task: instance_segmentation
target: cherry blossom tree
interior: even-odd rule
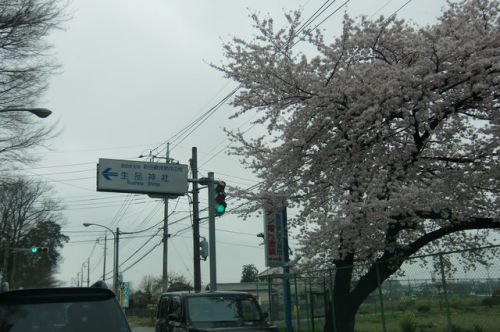
[[[224,46],[226,59],[222,65],[213,65],[241,86],[232,103],[238,109],[234,118],[253,111],[261,115],[255,122],[266,126],[267,134],[256,138],[238,131],[227,131],[238,147],[232,149],[262,180],[259,193],[239,191],[239,196],[250,201],[242,213],[260,210],[264,192],[286,195],[289,205],[299,210],[290,224],[301,232],[301,250],[308,263],[317,268],[335,268],[333,300],[335,305],[325,331],[353,332],[356,313],[361,304],[380,282],[395,274],[405,260],[416,253],[476,247],[489,243],[500,226],[499,211],[499,124],[500,42],[498,2],[485,0],[471,0],[450,4],[434,25],[417,27],[395,17],[357,20],[345,16],[342,35],[329,44],[320,31],[297,33],[301,26],[300,12],[287,15],[289,27],[275,31],[272,18],[252,17],[258,32],[252,42],[236,38]],[[296,51],[298,42],[311,44],[315,51]]]

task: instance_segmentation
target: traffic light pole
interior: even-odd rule
[[[209,238],[209,253],[210,275],[210,291],[216,291],[217,286],[216,273],[216,246],[215,219],[215,200],[214,184],[215,184],[213,172],[208,172],[208,206]]]
[[[215,181],[213,172],[208,172],[208,178],[192,179],[187,179],[194,184],[199,184],[206,185],[208,190],[208,201],[209,245],[209,252],[210,278],[210,291],[216,291],[217,287],[216,266],[216,242],[215,221],[216,213],[220,216],[225,212],[226,204],[224,200],[225,196],[224,189],[225,183],[221,181]],[[194,243],[197,243],[194,253],[198,252],[198,255],[195,254],[195,265],[200,262],[199,251],[199,236],[195,236]],[[216,201],[215,193],[216,189],[215,184],[217,183],[218,194],[217,199],[221,201]],[[193,205],[196,206],[197,202],[193,201]],[[199,217],[194,219],[199,221]],[[217,211],[215,210],[217,205]]]

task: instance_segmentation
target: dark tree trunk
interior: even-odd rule
[[[353,332],[355,324],[355,316],[357,311],[357,307],[353,305],[352,296],[349,291],[350,286],[346,288],[347,291],[342,290],[340,291],[333,291],[333,304],[332,302],[333,310],[330,312],[333,312],[332,326],[325,330],[325,332]],[[338,284],[335,282],[336,286]],[[343,287],[338,287],[339,289]]]
[[[351,294],[351,286],[353,267],[352,268],[353,256],[349,256],[340,261],[336,262],[337,270],[336,268],[333,284],[332,302],[328,303],[324,331],[327,332],[354,332],[355,316],[358,306],[353,302],[353,298]]]

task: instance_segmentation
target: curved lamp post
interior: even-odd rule
[[[52,112],[51,110],[44,108],[7,108],[3,109],[0,109],[0,113],[11,112],[29,112],[37,116],[37,117],[44,118],[48,117]]]
[[[100,224],[90,223],[83,223],[83,226],[87,227],[92,226],[97,226],[103,228],[104,228],[113,234],[114,242],[114,257],[113,278],[113,289],[115,293],[116,296],[118,296],[118,292],[119,288],[118,283],[118,268],[119,246],[119,236],[120,232],[118,227],[117,226],[116,231],[114,231],[108,227]]]

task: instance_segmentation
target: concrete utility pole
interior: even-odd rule
[[[164,213],[163,236],[163,255],[162,278],[162,288],[163,292],[166,292],[168,288],[168,199],[166,196],[164,199]]]
[[[85,263],[86,262],[82,263],[81,267],[81,271],[80,275],[81,281],[80,280],[81,287],[84,287],[84,267]]]
[[[90,285],[90,257],[88,257],[87,264],[87,287],[91,286]]]
[[[104,244],[104,256],[103,263],[103,273],[102,280],[105,281],[106,277],[105,278],[106,272],[106,263],[107,245],[107,234],[105,231]]]
[[[200,221],[199,214],[199,194],[198,185],[197,178],[198,180],[197,157],[197,148],[193,146],[192,151],[192,158],[190,162],[191,166],[192,177],[194,181],[192,182],[193,208],[193,259],[194,269],[193,267],[194,275],[194,291],[197,293],[201,291],[201,279],[200,256],[200,244],[199,221]]]
[[[114,267],[113,284],[115,295],[118,296],[119,292],[118,278],[119,256],[119,236],[120,234],[119,227],[116,228],[115,239],[115,252]]]
[[[83,226],[87,227],[92,226],[96,226],[101,227],[106,229],[113,234],[114,240],[114,252],[113,285],[113,289],[116,296],[119,296],[119,292],[120,288],[118,274],[119,276],[119,242],[120,230],[118,226],[115,232],[108,227],[100,224],[90,223],[83,223]],[[131,232],[122,232],[122,234],[132,234],[135,232],[129,233]]]
[[[168,230],[168,194],[164,198],[164,212],[163,235],[163,255],[162,278],[162,291],[167,293],[168,287],[168,237],[169,239]],[[170,161],[169,156],[169,143],[167,143],[166,161],[167,165]]]

